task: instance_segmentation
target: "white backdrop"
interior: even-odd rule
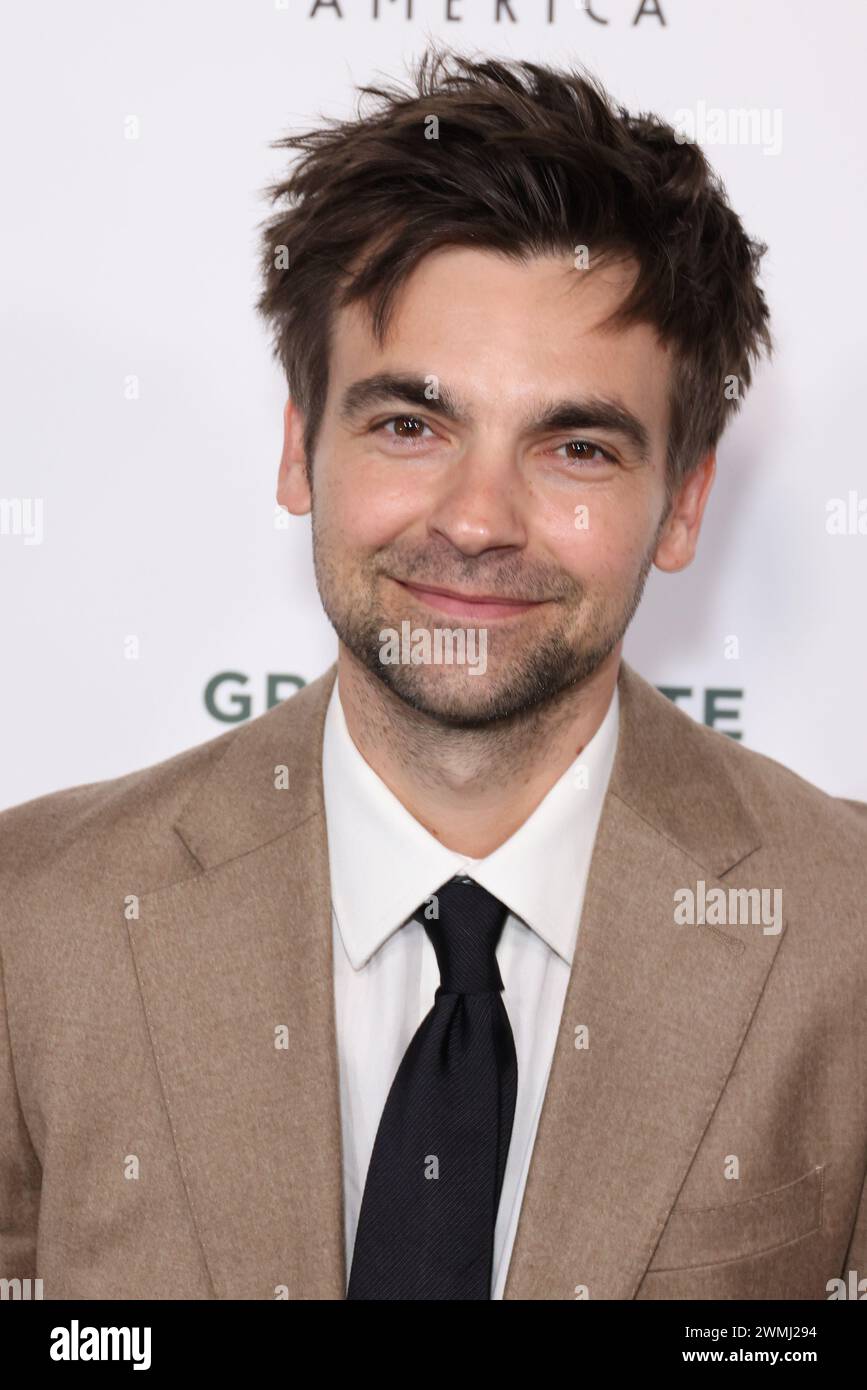
[[[1,805],[141,767],[231,728],[207,711],[204,688],[221,671],[247,678],[221,687],[217,702],[226,713],[264,713],[269,673],[313,680],[334,658],[337,643],[317,601],[307,518],[276,528],[274,494],[285,388],[255,311],[257,223],[269,212],[260,190],[287,166],[271,139],[354,107],[354,84],[405,73],[405,62],[435,36],[465,51],[591,66],[623,103],[685,122],[687,110],[750,233],[769,242],[763,277],[778,346],[720,447],[718,472],[696,562],[677,577],[654,572],[626,644],[626,658],[655,685],[691,689],[682,706],[701,720],[708,689],[735,689],[734,718],[717,725],[835,794],[867,799],[864,717],[867,682],[867,495],[863,434],[867,154],[863,102],[867,9],[860,0],[660,0],[659,6],[637,0],[593,0],[597,23],[578,0],[413,0],[408,21],[406,0],[257,0],[45,0],[7,12],[2,101],[4,216],[2,375],[4,400],[0,524],[3,608]],[[738,121],[713,117],[713,110],[758,112],[755,140],[737,139]],[[828,533],[829,505],[837,497],[849,506],[842,535]],[[725,656],[728,637],[738,637],[739,658]]]

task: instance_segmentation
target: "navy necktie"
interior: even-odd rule
[[[434,895],[438,916],[427,916],[424,905],[414,914],[434,945],[441,977],[432,1008],[414,1035],[396,1073],[378,1127],[363,1194],[347,1296],[351,1300],[490,1300],[495,1225],[514,1116],[517,1088],[517,1059],[495,952],[509,909],[471,879],[452,879]]]

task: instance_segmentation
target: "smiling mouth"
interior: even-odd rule
[[[441,612],[457,616],[487,620],[514,616],[542,606],[547,600],[523,600],[484,594],[466,594],[434,586],[421,585],[399,580],[393,581],[429,607]]]

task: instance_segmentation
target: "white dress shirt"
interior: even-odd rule
[[[393,1078],[414,1033],[431,1008],[440,979],[434,949],[421,924],[407,919],[453,875],[467,874],[510,908],[496,952],[518,1060],[518,1085],[515,1117],[495,1229],[492,1299],[502,1298],[528,1170],[567,989],[594,840],[616,748],[619,717],[617,688],[597,733],[518,830],[488,856],[477,860],[445,847],[408,812],[361,755],[349,734],[336,680],[326,715],[323,746],[323,781],[331,880],[336,1024],[340,1081],[347,1281],[367,1171],[378,1126]]]

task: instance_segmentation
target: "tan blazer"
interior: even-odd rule
[[[333,1006],[329,879],[320,764],[323,721],[335,667],[268,713],[151,768],[35,799],[0,815],[0,936],[8,1027],[0,1032],[0,1277],[41,1277],[46,1299],[342,1299],[345,1287],[338,1077]],[[619,676],[622,729],[596,841],[574,962],[505,1291],[507,1299],[826,1299],[828,1282],[853,1268],[867,1277],[867,805],[829,797],[778,764],[693,721],[623,663]],[[710,926],[675,923],[675,893],[704,887],[782,888],[782,932],[753,923]]]

